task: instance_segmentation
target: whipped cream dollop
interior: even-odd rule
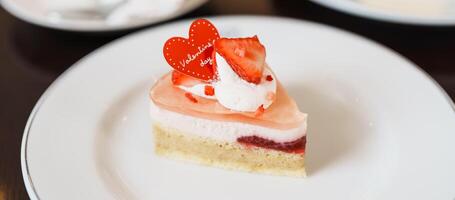
[[[269,68],[265,67],[261,80],[259,84],[250,83],[241,78],[231,67],[222,56],[221,57],[217,52],[215,57],[217,65],[218,79],[212,83],[202,84],[198,84],[191,86],[187,86],[179,85],[178,87],[183,90],[198,96],[210,99],[216,99],[223,106],[232,110],[244,112],[255,112],[261,106],[265,109],[269,107],[273,102],[275,98],[277,85],[275,76]],[[206,95],[204,90],[207,85],[214,87],[215,91],[215,96],[210,96]],[[271,76],[272,79],[267,80],[267,76]]]
[[[269,68],[265,67],[261,80],[259,84],[250,83],[241,78],[231,67],[222,56],[221,57],[217,52],[215,58],[216,59],[218,76],[218,81],[213,83],[216,98],[220,104],[227,108],[238,111],[247,112],[255,112],[261,105],[265,109],[269,107],[272,104],[276,94],[276,79]],[[268,75],[272,76],[272,80],[265,80]]]

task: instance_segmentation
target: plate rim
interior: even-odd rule
[[[35,116],[39,111],[42,104],[53,91],[53,88],[57,85],[82,63],[88,59],[110,47],[130,38],[152,31],[153,28],[148,28],[118,38],[101,46],[90,53],[84,56],[68,68],[61,74],[47,87],[34,106],[27,120],[26,126],[25,126],[22,138],[20,155],[22,176],[29,197],[33,200],[40,200],[39,196],[36,189],[29,171],[29,167],[27,157],[27,153],[28,139]],[[292,21],[295,23],[310,24],[347,34],[365,42],[375,45],[385,51],[388,51],[395,56],[397,56],[409,64],[410,69],[416,70],[430,81],[436,87],[438,91],[442,93],[445,99],[452,109],[453,113],[455,113],[455,103],[439,83],[424,70],[416,64],[392,49],[382,44],[360,35],[343,29],[311,21],[297,19],[293,18],[276,16],[250,15],[230,15],[226,16],[201,16],[201,18],[205,18],[211,20],[222,20],[227,19],[229,20],[245,18],[261,20],[273,19],[276,20]],[[164,25],[158,27],[163,28],[177,25],[183,23],[189,23],[196,18],[192,18],[188,19],[180,20]]]
[[[422,17],[411,16],[407,15],[402,15],[394,13],[388,13],[384,11],[368,8],[368,7],[350,0],[341,0],[343,1],[335,0],[309,0],[315,3],[337,11],[355,16],[364,18],[371,19],[383,22],[395,23],[407,25],[429,26],[444,27],[451,26],[455,25],[455,17],[451,19],[430,19]]]
[[[186,14],[200,7],[208,2],[210,0],[193,0],[194,2],[191,6],[168,15],[161,17],[147,20],[143,20],[133,23],[127,23],[119,25],[112,25],[114,26],[105,25],[97,27],[95,26],[91,26],[75,25],[71,23],[51,23],[41,17],[37,18],[27,12],[11,0],[1,0],[0,5],[10,14],[19,19],[28,23],[42,27],[64,31],[83,32],[89,33],[104,32],[123,31],[131,29],[144,27],[150,25],[158,24],[166,21],[171,20]]]

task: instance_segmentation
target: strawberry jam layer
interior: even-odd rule
[[[306,140],[306,136],[304,136],[296,140],[288,142],[280,143],[275,142],[275,141],[263,138],[256,136],[245,136],[237,139],[238,142],[247,146],[255,146],[265,148],[292,153],[296,153],[303,154],[305,151]]]

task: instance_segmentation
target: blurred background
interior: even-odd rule
[[[306,20],[329,25],[364,36],[392,49],[419,66],[438,82],[447,92],[451,98],[455,99],[455,11],[453,1],[436,0],[432,1],[418,0],[403,0],[399,1],[385,0],[357,0],[363,4],[362,9],[351,4],[334,3],[329,0],[307,1],[275,0],[217,0],[201,1],[176,14],[176,5],[189,0],[173,0],[174,4],[162,11],[145,9],[139,5],[129,5],[130,9],[109,18],[114,25],[108,26],[94,23],[87,27],[80,22],[63,26],[56,25],[66,18],[82,17],[86,20],[87,15],[97,18],[104,18],[113,8],[106,8],[98,13],[93,13],[87,0],[57,1],[51,4],[53,13],[47,13],[48,25],[42,23],[39,18],[29,14],[36,11],[31,8],[44,0],[3,0],[0,10],[0,199],[28,199],[20,170],[20,144],[26,121],[35,103],[48,86],[64,71],[74,63],[97,48],[117,38],[145,28],[152,28],[182,19],[219,15],[263,15],[280,16]],[[127,12],[134,13],[142,12],[155,14],[155,20],[148,21],[144,15],[135,18],[142,18],[136,23],[128,24],[123,17]],[[73,4],[89,11],[83,15],[68,8]],[[68,17],[63,13],[66,8],[70,10]],[[339,2],[352,0],[336,0]]]

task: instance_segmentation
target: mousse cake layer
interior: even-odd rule
[[[150,105],[150,115],[153,121],[168,127],[178,127],[187,131],[188,134],[192,134],[196,136],[208,138],[222,142],[234,142],[238,141],[246,143],[248,142],[248,138],[255,136],[275,143],[291,143],[300,139],[306,135],[306,121],[297,127],[288,129],[277,129],[239,122],[214,120],[196,117],[182,114],[161,108],[156,105],[151,100]]]

